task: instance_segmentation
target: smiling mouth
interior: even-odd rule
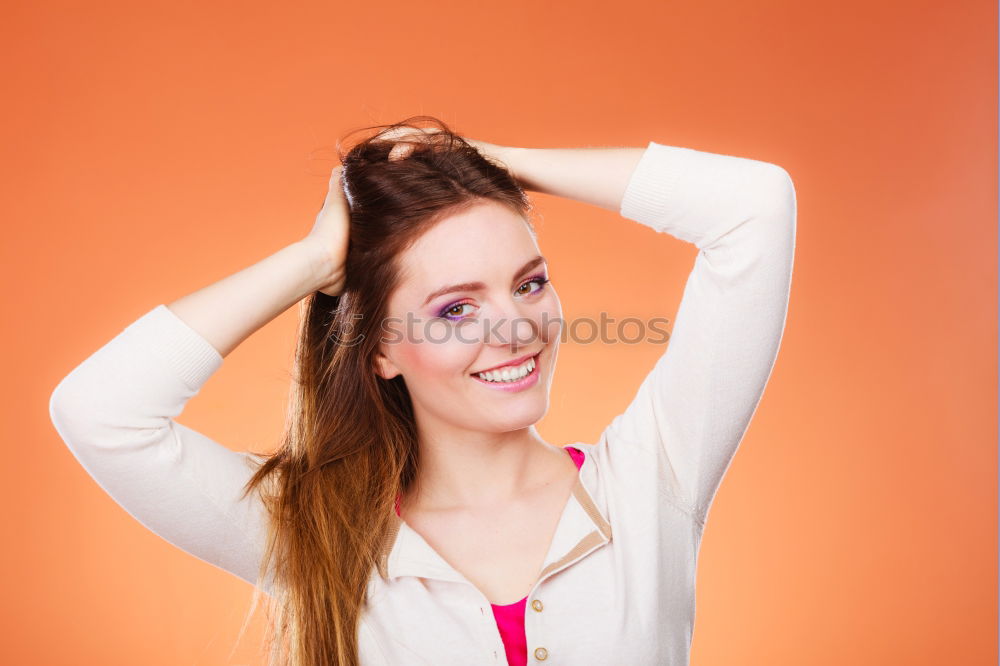
[[[486,379],[481,376],[482,373],[471,373],[470,376],[484,382],[495,384],[515,384],[524,380],[537,373],[539,369],[539,358],[542,352],[540,351],[532,357],[531,356],[527,362],[531,361],[532,365],[531,370],[519,378],[506,380],[501,379],[493,380]],[[488,372],[498,372],[494,370]]]

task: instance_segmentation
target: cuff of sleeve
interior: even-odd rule
[[[224,360],[220,353],[205,339],[174,313],[164,304],[160,304],[142,316],[126,328],[128,332],[141,338],[151,351],[165,359],[171,368],[192,390],[197,391],[222,364]]]
[[[670,212],[673,207],[674,195],[678,180],[693,149],[683,147],[663,145],[650,141],[642,155],[629,181],[620,206],[620,214],[624,217],[644,224],[660,232],[666,232],[688,242],[695,242],[698,237],[681,229],[670,229]]]

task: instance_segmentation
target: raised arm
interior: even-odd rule
[[[786,319],[795,245],[796,203],[793,183],[784,168],[766,162],[650,142],[645,149],[508,149],[499,155],[530,188],[620,210],[621,215],[695,245],[699,249],[686,283],[666,351],[646,377],[628,407],[612,421],[601,437],[615,449],[609,455],[628,455],[629,447],[641,447],[665,457],[669,474],[664,488],[703,525],[713,498],[758,405],[776,359]]]
[[[127,327],[59,381],[50,398],[50,416],[60,436],[83,467],[108,494],[143,525],[180,548],[251,583],[255,583],[267,529],[265,511],[256,493],[241,500],[244,487],[257,464],[250,452],[234,452],[205,435],[175,421],[187,403],[221,365],[225,355],[264,324],[313,291],[339,289],[335,258],[340,251],[335,242],[342,219],[321,215],[308,238],[293,243],[253,265],[167,305],[159,304]],[[340,183],[334,176],[330,185],[340,191]]]
[[[619,212],[622,198],[637,165],[645,152],[645,148],[631,147],[578,148],[550,148],[544,149],[500,146],[470,139],[481,151],[497,158],[507,166],[523,188],[530,190],[571,199]]]
[[[56,387],[50,398],[50,416],[55,428],[79,463],[107,494],[143,525],[172,544],[253,584],[262,552],[258,546],[262,507],[257,499],[237,500],[252,472],[248,454],[234,452],[201,433],[174,421],[186,404],[222,363],[222,355],[162,303],[136,320],[70,372]]]

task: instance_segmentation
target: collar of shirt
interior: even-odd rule
[[[571,564],[611,541],[612,535],[611,525],[603,509],[596,503],[587,483],[596,484],[596,469],[588,454],[580,468],[575,485],[559,520],[540,574],[539,580]],[[394,523],[387,536],[378,563],[379,573],[390,580],[402,576],[414,576],[456,582],[470,582],[453,567],[401,518],[393,513]]]

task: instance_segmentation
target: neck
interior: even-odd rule
[[[570,461],[560,448],[546,443],[532,427],[504,433],[465,433],[455,436],[421,437],[419,470],[413,487],[403,501],[403,506],[412,511],[488,510],[492,507],[504,505],[551,481]]]

